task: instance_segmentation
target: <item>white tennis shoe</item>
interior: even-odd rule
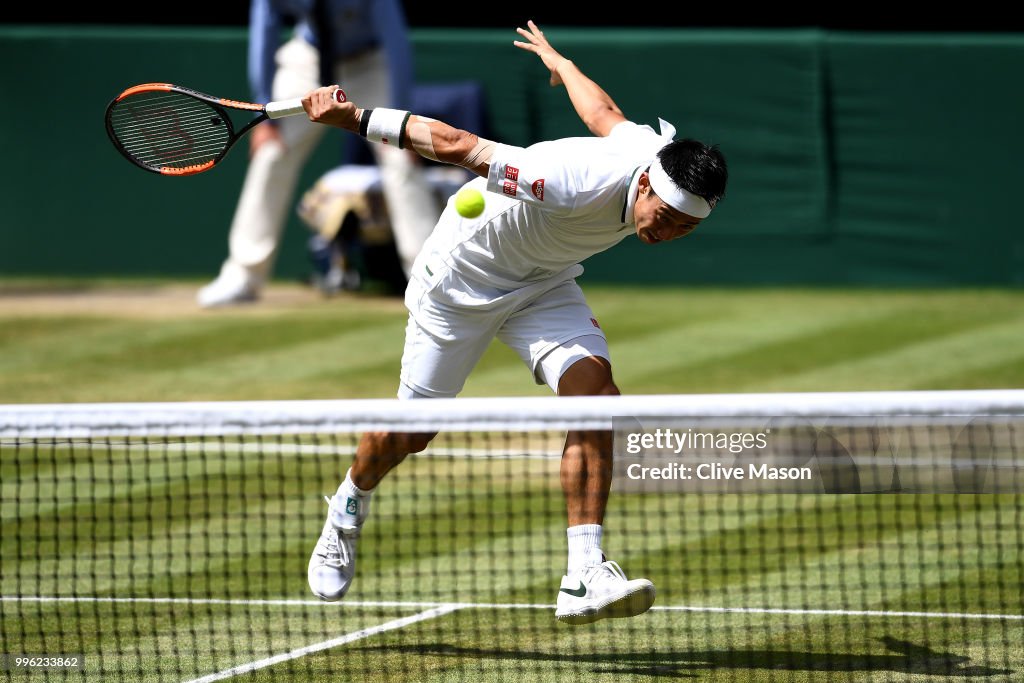
[[[628,580],[622,569],[614,561],[606,561],[597,565],[589,565],[562,578],[556,606],[556,619],[567,624],[584,624],[607,618],[619,618],[636,616],[648,610],[653,604],[655,597],[655,587],[648,579]]]
[[[200,289],[197,295],[197,304],[203,308],[216,308],[256,301],[260,294],[260,284],[257,279],[244,273],[233,270],[225,269],[214,281]]]
[[[355,573],[356,557],[356,545],[360,532],[360,527],[335,527],[331,521],[330,498],[325,497],[329,506],[328,517],[309,562],[307,574],[308,583],[313,594],[323,600],[333,602],[341,599],[348,591]]]

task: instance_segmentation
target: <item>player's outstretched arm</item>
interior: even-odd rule
[[[616,124],[626,120],[622,112],[609,95],[593,81],[584,75],[575,64],[552,48],[544,35],[532,20],[528,22],[528,29],[517,28],[517,31],[527,42],[513,41],[515,46],[535,54],[539,57],[551,73],[550,82],[552,86],[564,84],[571,101],[581,119],[591,132],[599,136],[606,136]]]
[[[311,121],[344,129],[362,136],[371,141],[403,148],[410,148],[422,156],[440,162],[460,166],[482,177],[487,177],[495,143],[437,120],[393,109],[360,109],[351,101],[337,102],[334,95],[337,85],[315,89],[303,98],[303,105]]]

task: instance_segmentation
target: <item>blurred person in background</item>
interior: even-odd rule
[[[251,0],[247,70],[256,103],[301,97],[320,84],[340,83],[366,106],[408,108],[413,76],[412,49],[400,0]],[[250,162],[230,230],[228,255],[217,278],[198,292],[197,301],[204,309],[257,300],[271,274],[300,172],[326,129],[300,116],[261,123],[250,133]],[[407,273],[441,211],[414,155],[392,147],[373,145],[398,254]],[[282,29],[291,21],[295,22],[293,37],[282,43]]]

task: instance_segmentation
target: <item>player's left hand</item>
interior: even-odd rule
[[[568,60],[558,53],[549,43],[540,29],[533,21],[529,19],[528,24],[529,30],[518,27],[517,32],[529,42],[513,41],[515,46],[537,55],[551,72],[550,84],[556,87],[563,82],[557,71],[559,66]]]

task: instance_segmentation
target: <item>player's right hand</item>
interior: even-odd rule
[[[302,98],[303,106],[311,121],[337,127],[357,133],[359,129],[358,109],[355,104],[348,100],[338,102],[334,93],[340,89],[337,85],[322,87],[312,91]]]

